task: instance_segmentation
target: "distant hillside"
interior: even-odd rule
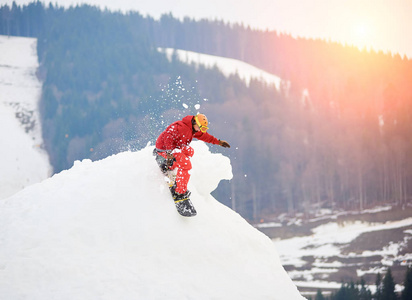
[[[335,291],[340,288],[343,282],[358,282],[362,278],[374,291],[378,273],[383,274],[390,268],[393,276],[398,284],[404,284],[406,270],[412,263],[412,206],[399,207],[387,205],[362,212],[352,211],[352,212],[320,210],[317,216],[311,219],[299,218],[289,218],[286,214],[274,220],[258,224],[255,227],[272,238],[277,248],[284,267],[304,295],[308,295],[320,288],[324,291]]]

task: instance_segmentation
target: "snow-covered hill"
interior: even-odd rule
[[[193,64],[196,66],[202,65],[208,68],[213,68],[215,65],[226,77],[237,74],[249,86],[251,79],[259,80],[269,85],[273,85],[279,90],[282,79],[281,78],[240,60],[199,53],[190,51],[170,48],[163,49],[159,47],[159,51],[164,52],[170,61],[174,52],[179,60],[188,64]]]
[[[0,36],[0,167],[0,199],[10,196],[28,185],[42,181],[50,175],[51,169],[46,152],[42,149],[41,126],[37,108],[42,86],[36,76],[38,65],[36,46],[36,39],[28,38]]]
[[[189,188],[192,192],[192,200],[199,214],[193,218],[182,218],[176,211],[167,186],[152,156],[153,147],[149,146],[139,152],[126,152],[95,162],[87,160],[76,162],[73,168],[27,188],[11,197],[0,201],[0,295],[5,299],[222,299],[303,299],[281,265],[272,241],[251,226],[237,214],[214,199],[210,194],[217,186],[221,179],[230,179],[232,175],[229,159],[219,154],[211,154],[204,142],[194,142],[193,170]]]

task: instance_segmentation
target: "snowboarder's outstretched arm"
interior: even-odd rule
[[[226,148],[230,148],[230,146],[228,142],[216,138],[212,135],[208,133],[197,132],[194,136],[194,137],[207,143],[209,143],[219,145]]]

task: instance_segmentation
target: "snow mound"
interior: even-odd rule
[[[203,142],[194,142],[193,172],[189,187],[198,215],[192,218],[182,217],[177,213],[165,182],[152,155],[153,147],[149,146],[137,152],[124,152],[93,163],[89,160],[77,161],[72,169],[60,173],[40,183],[31,186],[7,199],[0,200],[0,295],[5,299],[213,299],[303,299],[281,265],[272,241],[251,226],[237,214],[214,199],[210,194],[221,179],[230,179],[232,175],[229,159],[220,154],[212,154]]]

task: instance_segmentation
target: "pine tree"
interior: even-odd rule
[[[383,280],[382,295],[382,300],[397,300],[398,298],[395,292],[395,285],[394,280],[389,267]]]
[[[408,300],[412,299],[412,267],[408,267],[406,272],[404,284],[404,290],[402,291],[402,295],[401,299],[404,300]]]
[[[333,300],[358,300],[359,298],[359,290],[356,286],[352,280],[351,282],[346,284],[342,284],[342,286],[338,291],[338,292],[330,298]]]
[[[316,300],[325,300],[324,296],[323,296],[321,291],[322,290],[318,289],[315,299]]]
[[[376,286],[376,292],[374,296],[375,299],[378,300],[383,300],[382,295],[382,280],[380,272],[379,274],[378,272],[377,277],[375,282]]]
[[[361,283],[360,281],[361,288],[359,292],[359,299],[362,300],[371,300],[372,298],[372,296],[370,291],[367,287],[364,278],[361,278]]]

